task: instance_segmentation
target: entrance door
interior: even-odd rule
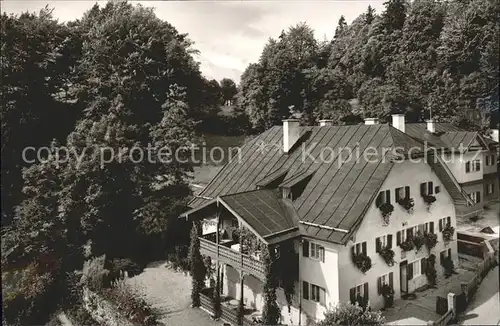
[[[406,260],[400,263],[400,289],[402,293],[407,293],[408,291],[407,269],[407,262]]]

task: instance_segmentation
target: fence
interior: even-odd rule
[[[448,309],[448,302],[447,298],[444,298],[440,296],[437,296],[436,299],[436,313],[442,315],[446,314],[449,310]]]
[[[433,323],[432,325],[438,326],[442,326],[446,325],[451,322],[451,321],[454,317],[453,310],[448,310],[445,314],[440,317],[441,318],[434,322]]]

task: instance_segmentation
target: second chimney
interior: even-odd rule
[[[333,120],[329,119],[321,119],[323,120],[319,120],[319,125],[322,126],[332,126],[333,124]]]
[[[435,131],[435,121],[432,119],[426,121],[427,123],[427,130],[432,133],[436,132]]]
[[[378,124],[378,119],[376,118],[365,118],[364,121],[365,121],[365,125],[371,125]]]
[[[393,114],[392,117],[392,126],[397,129],[404,133],[405,131],[405,115],[403,114]]]
[[[299,138],[300,134],[300,120],[298,119],[287,119],[283,120],[283,149],[284,153],[288,153],[289,151]]]

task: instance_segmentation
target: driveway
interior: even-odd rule
[[[497,266],[489,272],[483,280],[474,296],[469,304],[465,313],[460,317],[460,325],[498,325],[500,321],[499,313],[500,309],[499,284],[499,267]]]
[[[165,263],[152,263],[142,273],[127,280],[135,289],[142,293],[146,301],[159,311],[160,315],[160,322],[165,325],[178,326],[183,325],[204,326],[221,325],[221,322],[216,322],[212,320],[206,312],[198,308],[190,308],[191,300],[190,296],[191,292],[191,278],[181,273],[176,272],[169,268],[167,268]]]

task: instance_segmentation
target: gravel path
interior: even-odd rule
[[[213,321],[206,312],[198,308],[190,308],[191,301],[190,297],[191,289],[191,278],[181,273],[176,272],[169,268],[167,268],[165,263],[154,263],[145,269],[143,273],[129,279],[128,282],[136,289],[142,293],[146,301],[159,311],[160,315],[160,320],[163,324],[171,326],[210,326],[221,325],[221,323]]]

